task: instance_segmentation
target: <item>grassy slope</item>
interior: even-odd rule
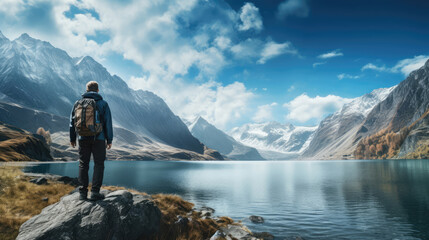
[[[23,173],[18,167],[6,166],[0,166],[0,239],[4,240],[15,239],[18,233],[20,225],[33,216],[39,214],[43,208],[60,200],[61,197],[67,194],[75,188],[71,186],[61,183],[48,181],[49,185],[37,185],[29,182],[29,178],[23,175]],[[232,219],[228,217],[221,217],[217,220],[211,219],[202,219],[197,212],[193,210],[194,204],[186,201],[176,195],[164,194],[157,194],[151,196],[162,212],[161,224],[160,231],[154,236],[149,240],[179,239],[205,239],[209,238],[221,227],[231,224],[240,224],[234,223]],[[174,224],[178,215],[183,216],[187,216],[192,219],[183,230]],[[126,189],[122,187],[110,186],[104,187],[104,189],[113,190]],[[140,194],[146,195],[148,194],[130,190],[129,191]],[[48,197],[49,201],[42,201],[43,197]]]
[[[49,154],[49,150],[45,143],[42,140],[35,137],[30,133],[24,130],[15,127],[11,125],[5,124],[0,122],[0,161],[26,161],[49,160],[53,160]]]

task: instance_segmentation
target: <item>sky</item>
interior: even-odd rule
[[[0,0],[0,31],[9,38],[13,39],[25,33],[65,50],[73,57],[89,55],[104,65],[110,73],[120,76],[131,88],[152,91],[164,99],[176,115],[188,120],[201,116],[219,128],[226,131],[242,124],[275,121],[303,126],[317,125],[324,117],[338,110],[346,103],[375,89],[394,86],[406,78],[411,71],[421,67],[429,57],[429,1],[423,0],[322,0],[256,0],[252,1],[230,0],[160,0],[154,1],[120,0]]]

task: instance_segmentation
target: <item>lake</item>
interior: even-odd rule
[[[177,194],[199,206],[209,206],[216,210],[215,215],[232,217],[235,221],[241,220],[253,231],[259,232],[264,231],[271,232],[278,240],[293,236],[300,236],[307,239],[429,239],[429,160],[378,160],[372,161],[349,160],[345,161],[213,161],[195,162],[173,161],[106,161],[104,185],[117,185],[135,189],[149,193],[172,193]],[[40,173],[49,173],[77,177],[78,173],[78,162],[69,163],[43,163],[27,166],[24,171]],[[258,215],[265,218],[265,224],[253,224],[247,219],[251,215]]]

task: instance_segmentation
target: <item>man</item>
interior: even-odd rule
[[[99,93],[98,83],[94,81],[91,81],[86,84],[86,93],[82,94],[82,99],[76,102],[71,113],[70,122],[70,143],[73,148],[76,146],[76,135],[79,134],[79,181],[80,185],[79,190],[81,200],[86,200],[88,191],[88,173],[91,154],[93,155],[94,165],[90,200],[94,201],[99,200],[105,197],[99,193],[102,184],[104,171],[104,162],[106,158],[106,148],[110,149],[112,145],[113,135],[112,121],[110,109],[106,101],[105,102]],[[95,125],[95,119],[98,119],[99,131],[92,134],[84,134],[81,130],[82,122],[85,118],[91,118]],[[92,110],[93,112],[98,111],[93,116],[87,117],[88,113],[84,111],[76,112],[76,108],[83,102],[87,103],[90,102],[95,103],[91,99],[95,100],[96,107]]]

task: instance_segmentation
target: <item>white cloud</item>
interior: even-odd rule
[[[362,76],[356,75],[352,75],[343,73],[338,75],[337,76],[339,80],[346,79],[357,79],[361,77]]]
[[[401,72],[402,74],[406,76],[410,74],[411,72],[420,68],[424,65],[427,60],[429,60],[429,56],[427,55],[420,55],[413,58],[404,59],[399,61],[398,61],[396,65],[390,68],[388,68],[385,66],[377,66],[371,63],[369,63],[365,65],[361,68],[362,71],[367,70],[372,70],[382,72],[390,72],[397,73]]]
[[[240,18],[242,23],[239,27],[239,30],[244,31],[251,30],[249,29],[254,29],[258,31],[262,30],[263,26],[261,15],[260,16],[259,9],[252,3],[247,2],[243,5],[240,11]]]
[[[338,110],[346,103],[348,103],[354,99],[344,98],[339,96],[331,95],[324,97],[317,96],[313,98],[304,93],[296,98],[289,102],[282,105],[287,108],[290,113],[285,117],[290,120],[294,120],[300,122],[305,122],[313,119],[320,120],[328,114],[332,113]]]
[[[287,91],[290,92],[294,91],[296,88],[294,85],[291,85],[288,89]]]
[[[309,8],[307,4],[306,0],[286,0],[279,4],[277,11],[277,14],[276,14],[279,19],[284,19],[289,16],[303,17],[307,17],[309,13]]]
[[[406,75],[410,74],[413,71],[422,67],[426,62],[429,58],[429,56],[427,55],[418,55],[420,56],[416,56],[413,58],[405,59],[401,60],[391,69],[393,73],[394,72],[400,72]]]
[[[369,63],[365,65],[361,68],[361,71],[368,70],[383,71],[387,71],[388,69],[384,66],[377,66],[371,63]]]
[[[317,68],[315,67],[328,63],[326,62],[316,62],[314,63],[313,64],[313,68]]]
[[[258,123],[261,122],[269,121],[273,120],[273,116],[272,111],[274,107],[278,105],[276,102],[272,102],[274,103],[258,106],[257,112],[255,114],[252,118],[253,121]]]
[[[319,55],[318,58],[325,59],[336,57],[343,56],[343,53],[339,50],[338,49],[327,53],[326,53]]]
[[[289,42],[281,43],[277,43],[273,41],[271,41],[266,43],[263,49],[261,54],[261,58],[256,63],[263,64],[268,60],[275,57],[283,54],[287,54],[296,55],[298,54],[297,50],[293,48],[291,43]]]
[[[239,82],[232,83],[225,86],[215,81],[209,81],[202,84],[192,83],[188,83],[181,79],[176,79],[169,84],[166,84],[155,76],[151,76],[142,78],[132,77],[129,82],[130,87],[137,89],[143,89],[153,91],[162,96],[169,96],[168,98],[164,98],[172,109],[174,109],[176,114],[185,119],[192,119],[200,115],[218,127],[224,129],[232,122],[242,117],[242,115],[248,111],[248,102],[256,96],[252,91],[248,90],[243,83]]]

